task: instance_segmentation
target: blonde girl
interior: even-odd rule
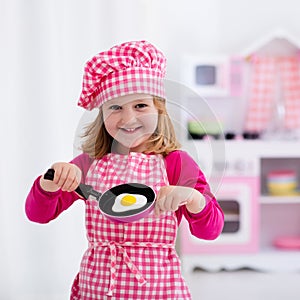
[[[73,282],[70,299],[88,300],[93,299],[150,299],[192,299],[188,287],[181,273],[180,261],[175,249],[175,244],[178,227],[183,217],[188,221],[192,235],[202,239],[215,239],[221,233],[224,222],[224,215],[210,189],[203,173],[188,153],[180,150],[171,121],[166,110],[163,80],[165,74],[166,60],[162,52],[146,41],[136,41],[121,44],[98,54],[88,61],[85,68],[82,91],[78,104],[87,110],[100,109],[97,118],[86,129],[82,146],[83,153],[76,157],[70,162],[58,162],[51,165],[55,172],[53,181],[45,180],[41,174],[35,181],[26,200],[26,212],[29,219],[35,222],[46,223],[54,219],[78,200],[85,200],[88,247],[83,256],[78,274]],[[149,185],[156,193],[155,210],[142,219],[129,223],[117,223],[106,218],[99,209],[97,201],[93,198],[83,199],[75,191],[80,182],[92,185],[94,189],[102,193],[116,185],[129,182],[137,182]]]

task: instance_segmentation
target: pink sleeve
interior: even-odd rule
[[[172,185],[185,186],[197,189],[206,199],[206,205],[204,209],[197,214],[193,214],[188,211],[185,206],[180,207],[176,212],[176,213],[179,222],[180,224],[183,214],[188,221],[191,233],[195,236],[202,239],[211,240],[217,238],[220,234],[223,228],[224,222],[224,215],[222,210],[211,191],[204,175],[194,160],[184,151],[174,151],[168,155],[165,159],[166,166],[169,182]]]
[[[61,213],[72,205],[75,201],[79,199],[78,193],[72,192],[64,192],[60,190],[56,192],[47,192],[42,189],[39,182],[41,176],[39,176],[34,182],[32,187],[26,199],[25,206],[25,211],[28,219],[34,222],[41,223],[47,223],[57,217]],[[72,160],[71,163],[73,163],[80,167],[82,171],[82,182],[84,182],[86,174],[88,170],[91,163],[91,159],[85,154],[82,154]]]

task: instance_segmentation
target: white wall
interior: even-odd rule
[[[80,91],[83,65],[85,61],[98,52],[122,41],[137,39],[147,39],[162,49],[168,57],[168,78],[180,81],[180,60],[183,53],[236,53],[249,46],[256,39],[279,27],[288,31],[300,38],[299,5],[297,0],[229,0],[225,1],[219,0],[126,0],[0,0],[0,23],[1,53],[0,57],[1,105],[0,226],[0,298],[8,300],[31,299],[67,299],[71,283],[78,269],[81,256],[85,248],[83,205],[78,203],[58,219],[47,225],[39,225],[28,222],[24,214],[24,204],[26,196],[35,177],[41,173],[55,161],[72,159],[73,153],[73,143],[75,130],[83,112],[76,104]]]

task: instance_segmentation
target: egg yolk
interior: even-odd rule
[[[130,206],[136,203],[136,197],[135,197],[132,195],[125,195],[121,200],[121,204],[124,206]]]

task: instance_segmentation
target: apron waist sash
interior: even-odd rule
[[[170,244],[163,243],[143,242],[131,242],[129,241],[120,243],[111,241],[109,242],[89,242],[89,248],[105,247],[109,247],[110,251],[110,283],[108,291],[107,296],[112,296],[116,283],[116,267],[117,249],[123,256],[123,260],[129,269],[134,275],[140,286],[146,284],[146,280],[127,254],[126,247],[134,247],[157,248],[174,248],[174,244],[170,243]]]

